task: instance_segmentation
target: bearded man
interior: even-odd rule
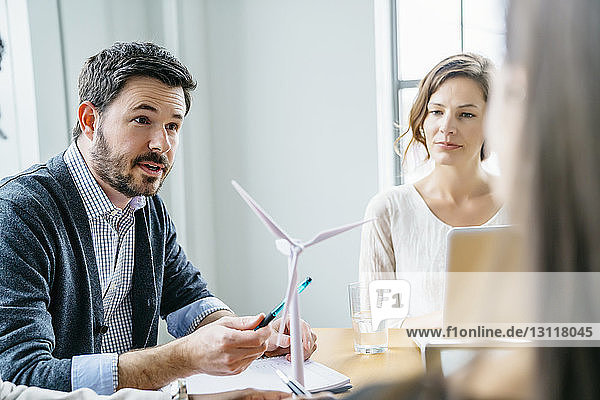
[[[177,241],[175,227],[157,192],[172,168],[182,126],[191,104],[191,93],[196,86],[188,69],[166,50],[151,43],[117,43],[87,59],[79,78],[79,104],[72,142],[65,152],[0,183],[0,376],[15,383],[66,391],[87,387],[100,394],[110,394],[121,388],[157,389],[178,378],[197,373],[223,375],[239,373],[263,353],[280,354],[288,350],[275,345],[281,321],[254,331],[263,316],[236,317],[222,301],[212,295],[200,273],[189,261]],[[166,319],[169,331],[178,339],[156,348],[159,318]],[[315,350],[315,337],[307,324],[303,323],[305,358]]]

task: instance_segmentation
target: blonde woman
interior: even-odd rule
[[[366,218],[376,218],[374,223],[365,225],[362,232],[360,262],[360,281],[379,279],[408,279],[411,285],[409,312],[410,317],[426,316],[426,320],[410,319],[428,326],[440,325],[443,299],[446,246],[446,235],[452,227],[502,224],[507,222],[506,214],[493,192],[491,183],[495,178],[483,169],[482,162],[486,155],[484,147],[484,121],[490,84],[491,62],[486,58],[473,54],[459,54],[444,59],[433,68],[420,83],[418,94],[410,112],[409,127],[412,136],[409,146],[424,146],[428,158],[432,159],[434,167],[430,174],[415,183],[397,186],[376,195],[370,202],[366,211]]]

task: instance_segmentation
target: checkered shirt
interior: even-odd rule
[[[116,353],[112,363],[113,387],[115,391],[118,384],[117,355],[129,351],[132,346],[132,315],[131,286],[134,263],[134,212],[146,205],[146,198],[141,196],[134,197],[123,210],[115,207],[91,174],[75,143],[72,143],[64,154],[64,160],[72,176],[84,204],[89,221],[102,292],[105,325],[108,326],[108,331],[103,336],[101,352],[106,353]]]

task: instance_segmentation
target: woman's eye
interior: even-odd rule
[[[475,115],[471,113],[467,112],[464,112],[460,114],[461,117],[466,118],[471,118],[475,117]]]
[[[428,112],[432,115],[442,115],[442,111],[438,110],[431,110]]]
[[[140,124],[149,124],[150,122],[150,121],[147,117],[143,116],[140,116],[135,118],[132,120]]]

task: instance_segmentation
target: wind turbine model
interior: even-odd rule
[[[238,183],[232,180],[231,183],[240,195],[271,232],[278,238],[276,241],[276,248],[283,254],[288,256],[288,285],[286,291],[286,298],[284,310],[282,316],[282,326],[284,328],[289,311],[290,320],[291,358],[295,379],[304,386],[304,369],[300,325],[300,320],[298,304],[298,294],[295,289],[297,285],[297,265],[298,257],[303,250],[322,241],[368,222],[372,221],[372,219],[358,222],[318,233],[314,238],[306,242],[302,242],[292,238],[283,231],[274,221]],[[283,329],[279,333],[279,340],[280,342]]]

